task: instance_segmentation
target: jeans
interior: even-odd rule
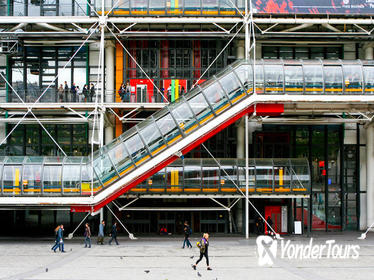
[[[112,235],[110,240],[109,241],[109,245],[111,245],[111,242],[114,240],[116,243],[116,245],[120,245],[119,244],[117,240],[117,237]]]
[[[183,243],[183,247],[184,249],[187,242],[187,247],[191,247],[192,249],[192,246],[188,238],[190,237],[187,236],[186,235]]]
[[[91,238],[89,237],[85,237],[85,249],[88,245],[89,248],[91,248]]]
[[[62,240],[59,244],[60,251],[63,252],[64,252],[64,243]]]
[[[59,248],[59,243],[56,239],[54,246],[50,249],[56,251],[57,248]]]

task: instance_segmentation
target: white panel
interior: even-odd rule
[[[366,147],[360,147],[360,164],[359,168],[360,172],[360,191],[366,191]]]
[[[356,59],[355,43],[350,43],[348,44],[344,44],[344,59],[348,59],[352,60]]]
[[[360,190],[362,191],[366,191],[366,147],[360,147]]]
[[[344,144],[356,144],[356,130],[345,130],[344,140]]]
[[[366,129],[361,126],[359,126],[360,134],[360,140],[359,138],[360,144],[366,144]]]
[[[360,219],[359,221],[360,225],[360,230],[366,230],[367,228],[367,212],[366,214],[367,208],[367,202],[366,193],[361,193],[360,196]]]
[[[281,209],[281,232],[283,232],[283,233],[287,232],[287,226],[288,222],[287,215],[287,206],[282,206]]]
[[[0,55],[0,66],[6,66],[6,55]]]

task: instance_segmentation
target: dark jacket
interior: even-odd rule
[[[184,235],[185,237],[189,237],[191,233],[190,226],[186,225],[184,227]]]
[[[112,228],[111,233],[112,237],[116,237],[117,235],[117,229],[116,225],[113,225]]]
[[[60,227],[57,233],[57,240],[59,241],[63,240],[63,231]]]
[[[82,91],[82,92],[85,98],[86,97],[87,99],[88,95],[88,90],[85,86]]]

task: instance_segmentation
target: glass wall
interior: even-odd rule
[[[18,155],[21,156],[25,155],[34,156],[39,155],[48,156],[61,155],[61,152],[52,140],[40,125],[33,125],[29,124],[27,125],[19,125],[9,137],[1,152],[2,154],[10,156]],[[44,126],[48,131],[56,140],[67,155],[78,156],[83,156],[88,155],[90,151],[88,141],[88,127],[86,124],[74,125],[55,125],[45,124]],[[11,131],[14,126],[9,124],[7,127],[7,131]]]
[[[355,174],[359,174],[359,167],[357,164],[357,149],[356,145],[343,145],[343,126],[334,125],[324,126],[311,126],[263,125],[263,131],[255,133],[253,137],[254,143],[252,146],[253,152],[256,156],[273,157],[276,150],[285,152],[282,155],[286,157],[308,158],[311,171],[312,197],[312,213],[310,213],[312,220],[312,230],[328,230],[357,229],[358,221],[357,203],[358,199],[357,183],[359,179]],[[300,220],[304,217],[304,224],[307,224],[308,210],[308,200],[304,200],[298,199],[295,205],[297,209],[296,217]],[[272,139],[277,139],[276,143]]]
[[[12,84],[14,89],[25,102],[34,102],[39,99],[40,102],[83,102],[92,101],[96,95],[96,90],[91,91],[83,92],[84,85],[89,84],[89,72],[96,70],[91,67],[87,67],[88,55],[88,47],[83,46],[70,62],[69,61],[74,54],[78,49],[78,47],[24,47],[18,56],[12,56],[9,61],[10,69],[9,79]],[[7,94],[8,102],[21,102],[14,92],[9,88]]]
[[[8,15],[7,13],[8,5],[10,5],[10,15],[17,16],[82,16],[86,16],[90,14],[90,9],[85,0],[10,0],[5,7],[0,9],[0,15],[4,16]]]

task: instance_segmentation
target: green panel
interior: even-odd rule
[[[174,102],[175,100],[175,80],[172,80],[171,83],[171,102]]]

